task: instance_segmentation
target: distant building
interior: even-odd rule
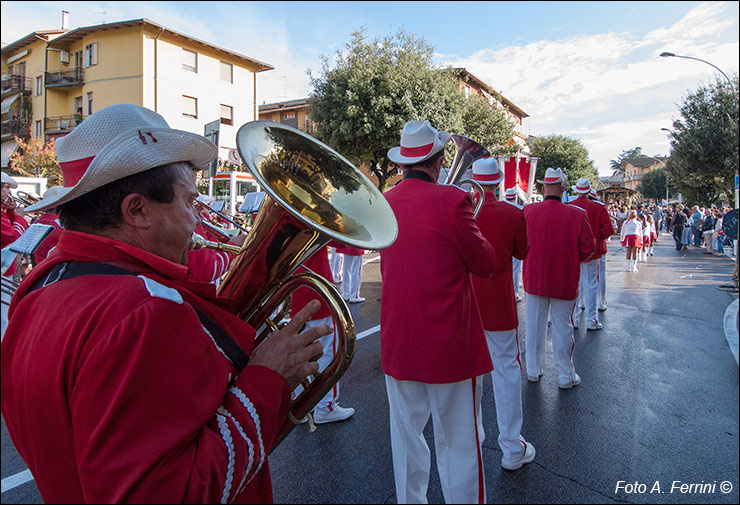
[[[2,166],[7,167],[9,155],[17,148],[13,136],[49,139],[66,135],[87,116],[107,106],[119,103],[134,103],[151,109],[162,115],[173,128],[203,134],[205,124],[219,121],[219,158],[226,160],[230,149],[236,148],[236,132],[240,125],[258,118],[257,95],[257,73],[273,69],[271,65],[170,29],[148,19],[138,19],[78,28],[73,30],[67,29],[67,14],[63,12],[62,29],[34,32],[2,48]]]
[[[523,124],[523,120],[530,116],[510,100],[464,68],[454,68],[458,76],[458,80],[460,88],[467,98],[474,94],[480,95],[486,99],[492,107],[496,107],[505,111],[510,120],[514,125],[514,137],[510,142],[518,145],[518,151],[524,154],[529,154],[529,149],[527,144],[527,140],[530,136],[528,130]]]
[[[621,163],[621,168],[625,176],[624,187],[632,190],[637,191],[644,175],[649,172],[665,166],[665,161],[669,158],[665,157],[648,157],[643,156],[639,157],[623,159]]]
[[[315,123],[310,118],[307,98],[297,99],[260,105],[259,108],[259,119],[273,121],[291,126],[310,134],[314,133],[316,129]]]

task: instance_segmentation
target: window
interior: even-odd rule
[[[35,95],[39,97],[42,93],[43,87],[43,80],[42,76],[38,76],[36,77],[35,86]]]
[[[187,117],[198,118],[197,111],[197,98],[186,96],[183,95],[183,115]]]
[[[87,114],[89,115],[93,114],[94,110],[93,109],[93,92],[88,92],[87,95]]]
[[[192,72],[197,73],[197,53],[183,48],[182,57],[183,58],[182,63],[183,69]]]
[[[468,85],[464,86],[464,90],[465,98],[470,98],[471,90],[471,89]]]
[[[220,79],[229,83],[233,83],[233,65],[222,61],[220,63]]]
[[[76,68],[80,68],[82,67],[84,62],[83,57],[83,52],[81,51],[76,51],[74,56],[75,60],[75,66]]]
[[[98,43],[97,42],[85,45],[85,67],[89,67],[97,64],[98,52]]]
[[[41,120],[37,120],[35,123],[35,138],[40,138],[42,135],[42,124]]]
[[[220,106],[220,123],[227,125],[233,125],[233,108],[234,107],[222,104]]]
[[[289,120],[291,119],[295,119],[295,111],[290,111],[292,112],[285,112],[283,115],[283,119]]]

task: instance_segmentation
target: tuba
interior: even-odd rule
[[[359,248],[377,250],[390,246],[396,240],[398,228],[394,213],[383,196],[367,177],[343,157],[324,144],[295,128],[269,121],[255,121],[243,125],[238,131],[236,139],[239,153],[247,168],[266,194],[264,201],[244,244],[218,288],[218,296],[229,303],[233,312],[257,329],[256,346],[278,328],[279,319],[271,317],[296,288],[310,287],[327,301],[333,317],[338,337],[338,347],[334,359],[323,372],[304,382],[304,391],[293,400],[288,419],[280,429],[276,438],[275,447],[309,413],[346,371],[354,356],[356,333],[353,319],[347,305],[332,283],[311,272],[294,273],[302,262],[333,240]]]
[[[467,137],[454,133],[451,137],[457,149],[455,156],[444,183],[453,185],[462,186],[462,184],[471,184],[479,193],[479,199],[474,211],[474,215],[476,218],[484,202],[484,191],[481,185],[477,182],[469,178],[463,178],[467,172],[477,160],[490,157],[488,150],[480,144]]]

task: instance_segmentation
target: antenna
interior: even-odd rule
[[[107,11],[103,11],[105,10],[101,11],[94,12],[94,14],[101,14],[103,15],[102,24],[104,24],[106,23],[105,16],[107,15]]]

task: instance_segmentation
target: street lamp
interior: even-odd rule
[[[694,60],[702,62],[707,64],[711,66],[721,73],[727,80],[730,85],[731,89],[734,88],[733,84],[730,78],[719,68],[713,64],[707,61],[697,58],[688,56],[678,55],[674,53],[670,52],[662,52],[659,57],[674,57]]]

